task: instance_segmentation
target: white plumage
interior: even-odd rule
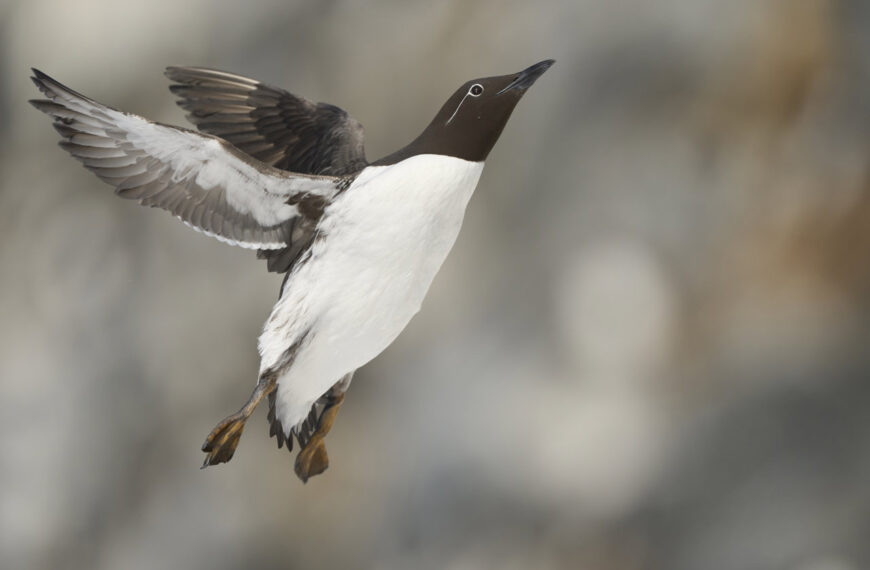
[[[467,204],[481,175],[484,164],[441,155],[417,155],[392,166],[370,166],[364,169],[351,186],[326,209],[320,227],[321,235],[313,246],[309,259],[292,272],[260,338],[261,372],[273,366],[299,337],[308,332],[307,342],[299,348],[292,366],[278,379],[277,414],[287,433],[306,417],[313,403],[341,377],[366,364],[391,344],[418,310],[437,272],[457,238]]]

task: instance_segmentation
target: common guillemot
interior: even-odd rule
[[[114,188],[119,196],[170,211],[187,225],[226,243],[256,250],[271,271],[285,274],[279,297],[259,337],[260,369],[255,389],[243,408],[221,421],[206,438],[204,467],[231,460],[247,420],[262,398],[268,397],[270,434],[292,451],[294,436],[300,444],[294,470],[304,482],[329,466],[324,440],[333,423],[355,370],[369,362],[393,342],[420,307],[424,296],[457,237],[466,207],[489,154],[521,96],[555,61],[546,60],[514,74],[469,80],[453,93],[421,135],[405,147],[371,164],[365,158],[362,126],[338,106],[315,103],[254,80],[221,71],[192,67],[169,67],[166,72],[181,106],[201,132],[155,123],[90,100],[34,68],[32,80],[47,99],[30,101],[36,108],[54,118],[54,128],[63,136],[59,145]]]

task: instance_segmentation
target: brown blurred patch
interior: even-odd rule
[[[727,60],[711,74],[706,93],[699,102],[697,117],[703,134],[725,143],[753,134],[764,134],[775,139],[791,126],[805,109],[811,94],[829,70],[836,53],[836,27],[833,17],[834,2],[830,0],[795,2],[787,0],[769,0],[760,11],[760,20],[747,24],[743,43],[736,47]]]

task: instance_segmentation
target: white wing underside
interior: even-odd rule
[[[38,71],[34,71],[34,82],[48,99],[31,102],[39,109],[55,118],[55,127],[64,138],[59,144],[99,177],[115,187],[120,196],[169,211],[191,227],[223,242],[251,249],[276,249],[286,247],[290,241],[293,224],[289,222],[300,216],[296,203],[308,196],[329,201],[338,191],[342,178],[292,173],[273,168],[246,155],[221,139],[184,129],[153,123],[141,117],[112,109],[78,94]]]

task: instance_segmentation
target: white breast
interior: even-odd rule
[[[323,255],[330,257],[322,276],[324,283],[341,283],[347,286],[335,291],[334,302],[342,314],[352,314],[370,325],[369,333],[386,337],[379,342],[381,351],[389,344],[419,309],[426,292],[457,237],[467,204],[480,176],[483,164],[440,155],[420,155],[395,165],[367,168],[348,191],[344,200],[338,201],[327,212],[327,218],[322,227],[328,239]]]
[[[275,361],[292,342],[291,337],[306,328],[312,331],[311,342],[298,355],[289,375],[279,382],[284,426],[294,425],[296,414],[306,415],[310,404],[342,376],[369,362],[394,340],[418,310],[427,291],[457,237],[467,204],[482,172],[483,164],[441,155],[418,155],[394,165],[367,167],[341,196],[326,209],[319,228],[322,237],[313,245],[311,259],[292,276],[261,337],[262,370]]]

